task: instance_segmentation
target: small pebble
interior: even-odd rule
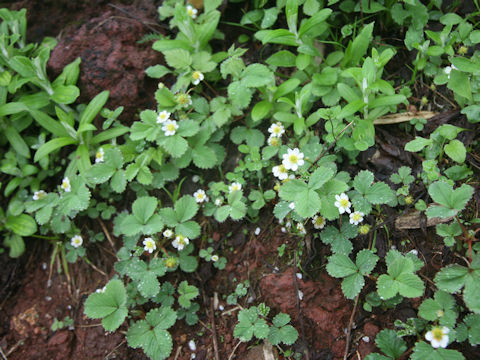
[[[298,296],[299,300],[302,300],[303,298],[303,292],[300,290],[298,290]]]
[[[188,345],[190,349],[192,352],[196,351],[196,345],[194,341],[195,340],[190,340],[188,343]]]
[[[260,227],[257,227],[255,230],[255,235],[259,236],[257,235],[259,235],[261,231]]]
[[[42,264],[42,269],[45,270],[47,269],[47,264],[48,263],[44,262]]]
[[[224,306],[223,305],[219,305],[218,308],[221,312],[222,311],[224,310]]]
[[[48,303],[49,302],[52,300],[52,297],[48,296],[46,296],[45,299]]]
[[[300,281],[303,277],[304,276],[300,273],[296,273],[297,280],[298,279],[300,279]]]
[[[363,338],[362,336],[362,340],[367,343],[371,342],[370,341],[370,338],[368,336],[364,336]]]

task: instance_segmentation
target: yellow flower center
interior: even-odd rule
[[[316,225],[320,226],[324,224],[324,220],[323,217],[318,217],[315,222]]]
[[[341,199],[339,202],[341,206],[341,207],[345,208],[349,207],[350,202],[348,201],[350,200],[345,199]]]
[[[354,221],[359,221],[361,218],[360,214],[356,213],[354,213],[353,216],[352,215]]]
[[[170,258],[165,259],[165,266],[169,268],[172,268],[176,266],[177,262],[178,261],[174,258],[172,257],[168,257]]]
[[[96,159],[102,159],[103,157],[103,155],[100,151],[96,153]]]
[[[175,131],[176,129],[174,124],[168,124],[167,126],[167,130],[170,131]]]
[[[441,341],[444,335],[442,328],[436,327],[438,328],[433,328],[432,331],[433,338],[438,341]]]
[[[281,132],[281,128],[279,126],[275,126],[273,129],[273,131],[275,134],[279,134]]]
[[[197,193],[197,197],[200,201],[201,200],[204,198],[204,194],[200,193],[198,195]]]
[[[298,162],[298,158],[297,155],[293,154],[292,153],[289,157],[289,161],[294,164]]]
[[[149,242],[146,242],[145,246],[149,249],[153,249],[154,245],[155,244],[151,241],[147,241]]]
[[[444,311],[440,310],[437,310],[436,314],[438,318],[439,317],[443,317],[444,315]]]
[[[64,189],[68,188],[69,186],[69,182],[65,180],[62,182],[62,186],[60,186]]]
[[[194,72],[192,76],[194,80],[195,79],[196,80],[200,78],[200,73],[198,72]]]
[[[277,146],[279,145],[279,141],[278,138],[272,137],[270,140],[270,145],[273,146]]]

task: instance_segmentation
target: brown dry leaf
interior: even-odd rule
[[[414,118],[424,118],[428,120],[438,114],[434,112],[428,111],[419,111],[417,112],[407,112],[403,113],[391,114],[378,118],[374,121],[374,125],[379,125],[394,124],[398,123],[407,122]]]
[[[399,217],[395,220],[395,226],[397,230],[416,229],[421,229],[421,212],[416,210],[406,214]],[[454,217],[450,217],[446,218],[433,218],[427,219],[426,227],[434,226],[438,224],[445,223],[451,221]]]

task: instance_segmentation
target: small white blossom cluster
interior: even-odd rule
[[[172,242],[172,246],[178,250],[178,251],[182,251],[184,248],[184,247],[188,245],[190,241],[189,238],[182,236],[184,235],[177,234],[179,235],[176,235],[174,240]]]
[[[270,135],[268,139],[268,144],[271,146],[279,146],[281,143],[281,137],[285,132],[284,126],[279,122],[273,124],[269,127],[268,131]]]
[[[186,9],[187,13],[187,15],[194,19],[197,17],[198,11],[198,10],[191,5],[187,5]]]
[[[364,213],[357,211],[351,212],[351,203],[348,196],[344,193],[335,196],[336,201],[334,205],[338,208],[340,214],[348,213],[349,215],[350,220],[349,220],[351,224],[356,225],[360,224],[364,219]]]
[[[145,251],[151,254],[152,253],[156,250],[156,244],[152,237],[148,237],[143,240],[144,250]]]
[[[297,148],[292,149],[288,149],[286,154],[283,155],[282,165],[274,166],[272,169],[273,175],[281,180],[285,180],[289,177],[288,170],[297,171],[299,167],[304,165],[304,154]],[[290,176],[294,177],[293,174]]]
[[[61,187],[65,192],[71,192],[71,186],[70,181],[68,177],[66,177],[62,180]]]
[[[164,135],[167,136],[173,136],[178,128],[179,127],[176,120],[171,120],[170,117],[171,113],[165,110],[163,110],[158,114],[157,119],[157,123],[162,125],[162,131],[164,131]]]
[[[41,190],[37,191],[35,191],[33,197],[32,197],[34,201],[44,199],[47,195],[47,193],[45,191]]]

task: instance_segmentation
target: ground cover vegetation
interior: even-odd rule
[[[152,34],[142,39],[163,55],[164,63],[145,68],[146,75],[158,81],[154,108],[138,110],[138,117],[128,125],[120,120],[123,108],[106,109],[109,93],[106,88],[85,105],[77,102],[81,90],[76,86],[82,59],[71,62],[55,80],[47,76],[46,65],[56,40],[48,37],[41,44],[27,43],[26,11],[0,10],[0,161],[2,201],[0,221],[4,249],[12,258],[21,257],[33,239],[41,239],[52,251],[50,268],[58,260],[67,279],[72,265],[78,261],[93,265],[86,252],[111,233],[118,242],[114,277],[85,300],[84,314],[99,321],[108,333],[123,327],[128,346],[141,349],[152,360],[171,358],[175,341],[170,330],[181,321],[193,327],[205,311],[193,276],[202,263],[210,263],[218,272],[225,271],[230,255],[225,243],[213,244],[212,223],[266,224],[264,218],[276,219],[253,233],[276,228],[298,240],[293,248],[280,247],[277,254],[289,265],[310,276],[307,262],[324,262],[317,270],[340,280],[343,294],[357,310],[393,309],[409,299],[417,299],[416,316],[386,324],[374,339],[377,349],[364,359],[466,359],[480,340],[480,248],[478,244],[479,189],[480,56],[479,3],[475,0],[472,13],[456,14],[456,2],[428,1],[352,0],[204,1],[200,4],[165,0],[158,9],[159,21],[168,25],[166,35]],[[240,306],[233,334],[239,343],[274,345],[279,358],[308,359],[307,351],[294,347],[301,330],[286,313],[270,308],[269,304],[245,302],[249,282],[241,282],[226,296],[228,305]],[[433,273],[422,273],[427,260],[408,242],[380,251],[376,245],[377,235],[397,231],[388,216],[400,217],[413,210],[424,229],[433,225],[436,233],[429,240],[452,255]],[[417,164],[404,164],[388,175],[357,167],[360,157],[376,144],[376,128],[388,124],[409,137],[400,151],[411,153]],[[464,124],[443,123],[426,132],[428,112],[455,107]],[[90,218],[105,220],[110,232],[95,232],[84,225]],[[231,9],[243,10],[236,23],[224,18]],[[312,258],[311,243],[323,249],[324,259]],[[71,320],[55,321],[56,329],[73,324]],[[234,37],[225,31],[225,23],[239,31]],[[197,187],[191,192],[184,190],[187,181]]]

